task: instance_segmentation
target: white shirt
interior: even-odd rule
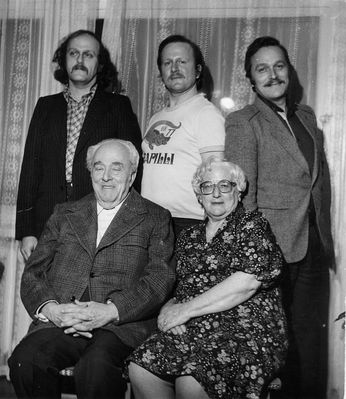
[[[119,210],[124,200],[115,207],[111,209],[106,209],[102,207],[98,202],[97,205],[97,212],[98,224],[97,237],[96,246],[98,246],[102,238],[113,219]]]

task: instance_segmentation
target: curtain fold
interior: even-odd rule
[[[346,10],[345,3],[335,3],[334,7],[329,10],[328,14],[323,16],[321,23],[325,35],[320,36],[318,71],[317,100],[317,112],[324,134],[326,151],[331,177],[332,204],[331,208],[332,220],[332,229],[336,259],[336,269],[331,273],[330,290],[331,294],[330,301],[329,346],[329,385],[328,398],[335,399],[341,398],[344,391],[344,384],[346,380],[345,367],[345,330],[341,328],[345,320],[336,321],[339,315],[345,311],[346,300],[346,209],[345,205],[346,197],[346,137],[344,133],[346,124]]]

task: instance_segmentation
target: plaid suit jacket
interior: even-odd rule
[[[314,164],[311,176],[307,162],[300,150],[296,141],[271,108],[257,97],[254,104],[247,106],[241,110],[229,114],[226,120],[226,133],[225,152],[227,159],[239,165],[244,171],[248,179],[248,191],[243,201],[246,208],[251,210],[258,209],[268,220],[286,259],[288,263],[300,261],[307,253],[309,218],[308,211],[311,194],[315,205],[317,227],[326,250],[331,254],[332,250],[332,240],[330,230],[330,190],[329,173],[323,146],[323,135],[317,126],[315,115],[312,109],[305,105],[299,105],[296,114],[312,138],[314,145]]]
[[[35,313],[41,304],[49,300],[55,300],[61,303],[67,303],[73,295],[79,299],[88,287],[90,299],[97,302],[105,303],[107,298],[111,298],[119,312],[120,321],[108,324],[104,328],[112,331],[127,345],[135,347],[147,337],[156,325],[157,312],[170,293],[175,279],[174,264],[172,260],[173,248],[173,236],[169,212],[157,205],[141,197],[133,188],[129,195],[114,218],[98,246],[96,247],[97,224],[96,201],[94,194],[90,194],[79,201],[57,205],[44,230],[37,246],[26,265],[21,282],[21,296],[25,307],[33,319],[29,332],[42,328],[54,327],[54,323],[43,323],[35,319]]]

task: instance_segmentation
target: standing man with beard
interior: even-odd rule
[[[127,97],[105,91],[105,89],[115,85],[117,76],[116,70],[110,59],[109,52],[93,32],[85,30],[79,30],[72,33],[63,41],[54,54],[53,62],[57,65],[53,77],[65,86],[62,93],[39,98],[32,117],[26,142],[17,198],[16,239],[21,241],[20,250],[26,261],[34,249],[45,224],[57,203],[80,199],[93,190],[85,163],[86,152],[88,147],[108,138],[118,138],[131,141],[139,152],[141,151],[141,135],[136,116]],[[140,186],[141,170],[140,166],[134,186],[137,190]]]
[[[276,38],[269,37],[259,37],[247,49],[245,60],[245,71],[256,94],[255,103],[228,115],[226,122],[226,135],[225,150],[226,158],[240,166],[245,172],[249,180],[248,190],[243,202],[248,210],[259,209],[269,221],[286,260],[283,282],[283,295],[291,330],[290,348],[286,366],[282,376],[283,382],[282,396],[286,398],[325,398],[327,373],[327,347],[329,284],[328,263],[326,255],[332,254],[332,241],[330,231],[329,202],[326,195],[329,191],[328,170],[323,147],[323,135],[317,126],[315,114],[310,107],[295,103],[296,93],[292,90],[295,72],[289,58],[287,51]]]

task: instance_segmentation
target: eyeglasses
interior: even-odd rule
[[[204,195],[208,195],[213,193],[215,189],[216,186],[220,192],[223,193],[228,193],[232,191],[236,185],[236,183],[228,180],[220,180],[219,182],[215,183],[214,183],[210,181],[206,181],[200,184],[200,189],[202,194]]]

